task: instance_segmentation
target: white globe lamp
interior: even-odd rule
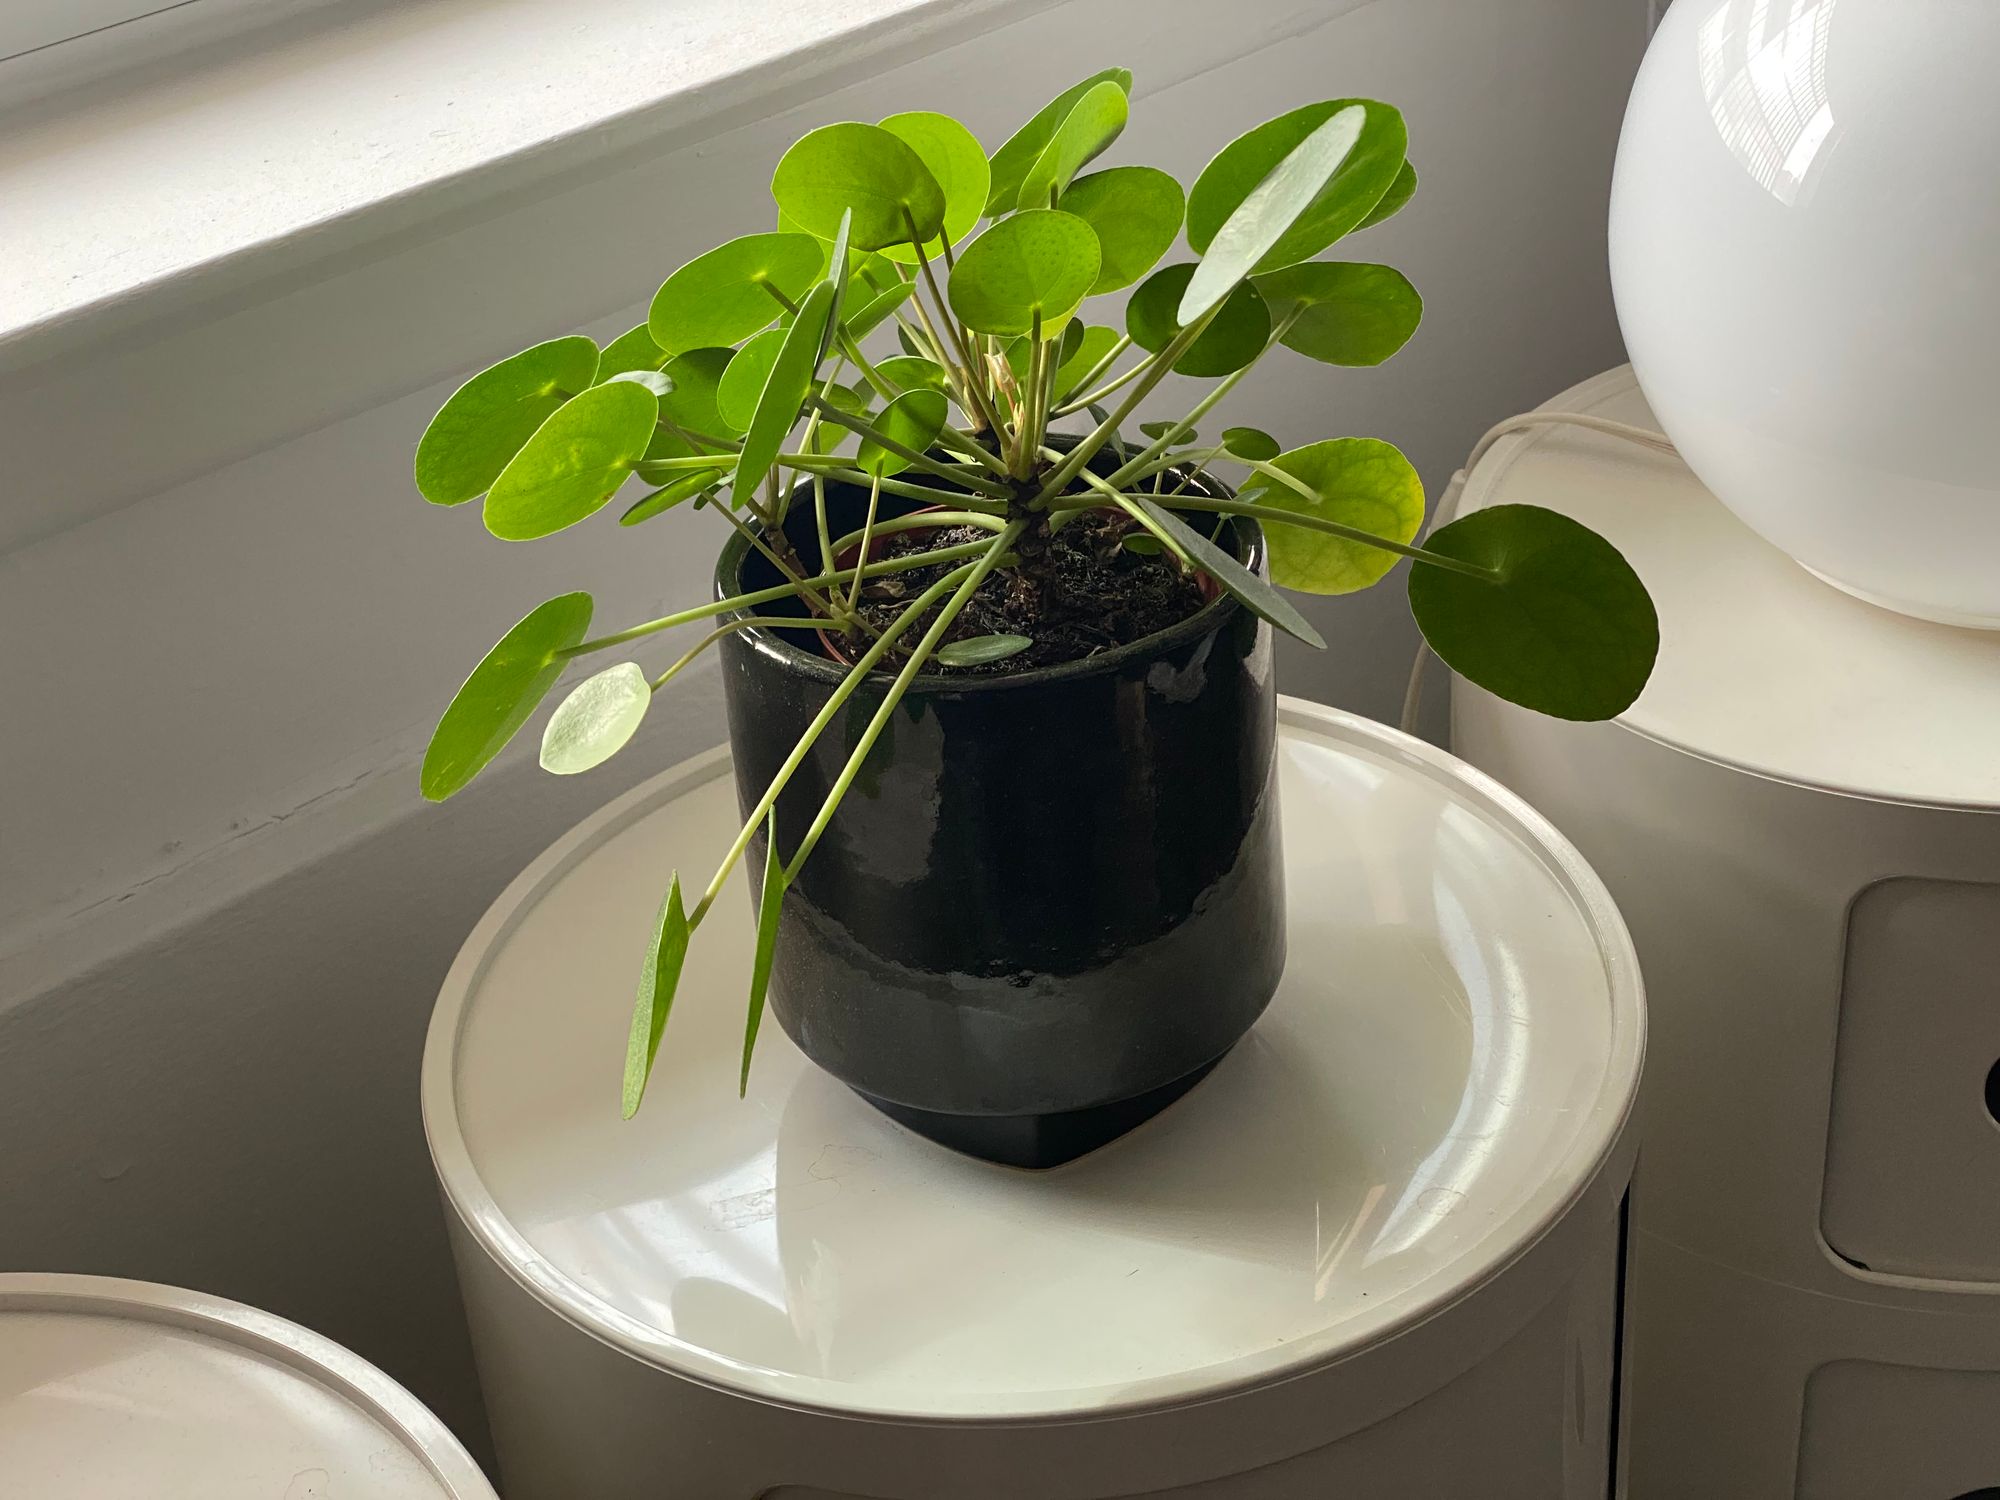
[[[1823,579],[1880,606],[1947,624],[2000,628],[2000,0],[1675,0],[1656,34],[1631,95],[1616,162],[1610,221],[1611,272],[1619,318],[1638,379],[1653,411],[1696,475],[1748,525]]]

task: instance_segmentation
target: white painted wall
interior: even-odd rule
[[[656,710],[647,741],[602,773],[558,784],[516,760],[442,812],[418,804],[413,766],[435,712],[482,649],[531,603],[567,587],[591,587],[607,620],[699,593],[717,538],[686,516],[627,534],[604,519],[530,548],[493,542],[472,514],[424,507],[408,485],[409,454],[425,419],[463,372],[543,336],[629,326],[660,276],[709,242],[768,225],[767,171],[784,144],[812,123],[928,106],[953,111],[995,141],[1062,81],[1117,62],[1137,72],[1133,126],[1114,154],[1191,175],[1230,136],[1291,104],[1352,91],[1396,100],[1408,114],[1423,191],[1364,251],[1407,268],[1428,299],[1426,327],[1383,371],[1346,373],[1280,357],[1228,409],[1289,443],[1361,432],[1400,442],[1437,490],[1485,425],[1621,358],[1603,267],[1603,220],[1616,123],[1646,32],[1647,0],[1073,0],[980,11],[983,40],[926,45],[865,86],[825,74],[784,97],[669,126],[563,175],[440,197],[438,216],[236,285],[221,280],[168,316],[0,368],[0,441],[37,516],[0,560],[0,942],[0,1264],[154,1276],[249,1299],[304,1320],[376,1358],[458,1423],[478,1420],[414,1102],[417,1056],[433,987],[485,901],[561,827],[635,778],[720,737],[710,681],[698,676]],[[1394,580],[1371,595],[1308,606],[1334,649],[1282,657],[1285,688],[1392,718],[1415,640]]]

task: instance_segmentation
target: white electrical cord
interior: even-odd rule
[[[1510,417],[1488,430],[1474,447],[1464,466],[1455,473],[1440,499],[1426,531],[1426,536],[1456,518],[1457,508],[1470,475],[1500,439],[1522,431],[1545,426],[1573,426],[1617,437],[1665,454],[1677,454],[1675,447],[1662,433],[1588,414],[1538,411]],[[1421,705],[1424,673],[1433,653],[1427,645],[1420,645],[1411,669],[1400,722],[1403,731],[1414,735]]]

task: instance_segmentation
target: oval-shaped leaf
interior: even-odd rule
[[[700,348],[675,356],[664,366],[663,371],[674,384],[674,391],[659,402],[661,415],[696,437],[728,436],[742,432],[742,427],[732,427],[722,419],[717,400],[721,380],[736,352],[727,348]]]
[[[1031,637],[1008,633],[995,633],[955,640],[940,647],[933,658],[936,664],[947,667],[971,667],[1004,660],[1030,648],[1034,643]]]
[[[826,456],[832,456],[857,439],[858,435],[850,429],[832,421],[823,419],[812,427],[807,451]],[[818,392],[821,398],[842,411],[857,416],[863,416],[868,410],[868,403],[862,394],[845,386],[830,383]]]
[[[540,765],[551,773],[563,775],[577,774],[597,766],[621,749],[636,731],[650,704],[653,690],[643,669],[629,660],[611,666],[582,681],[562,702],[546,724],[540,748]]]
[[[948,415],[948,403],[941,391],[917,389],[904,392],[889,403],[872,420],[872,425],[884,436],[918,453],[925,452],[934,442]],[[901,472],[911,461],[870,439],[863,439],[855,463],[865,472],[886,477]]]
[[[879,293],[850,305],[850,310],[844,320],[848,334],[857,341],[875,329],[914,295],[914,283],[902,282]],[[850,286],[849,297],[862,288]]]
[[[1079,218],[1056,210],[1041,209],[1021,211],[991,225],[963,250],[950,277],[948,291],[953,311],[972,329],[989,334],[1014,335],[1032,332],[1038,319],[1043,330],[1051,331],[1072,314],[1094,284],[1099,270],[1099,250],[1094,232]]]
[[[945,193],[915,149],[881,126],[846,121],[809,132],[784,153],[772,178],[772,194],[782,212],[807,232],[831,240],[844,213],[852,210],[851,242],[856,249],[875,250],[904,242],[926,243],[940,232],[945,212]]]
[[[1254,614],[1319,650],[1325,648],[1325,641],[1288,600],[1267,581],[1251,571],[1210,538],[1193,529],[1182,518],[1148,498],[1132,494],[1127,500],[1170,537],[1199,567]]]
[[[766,1001],[768,986],[773,965],[782,902],[788,887],[779,853],[776,824],[777,813],[774,806],[769,815],[766,830],[766,859],[758,907],[758,921],[739,1081],[739,1097],[747,1093],[747,1082]]]
[[[1421,480],[1404,455],[1391,444],[1371,437],[1324,440],[1280,455],[1269,463],[1312,492],[1310,497],[1261,471],[1242,487],[1242,498],[1267,507],[1334,522],[1408,546],[1422,525],[1425,501]],[[1400,560],[1395,553],[1321,531],[1286,525],[1272,518],[1266,526],[1272,580],[1284,587],[1321,595],[1352,593],[1375,584]]]
[[[628,1039],[628,1049],[623,1077],[622,1116],[631,1119],[640,1106],[670,1011],[692,933],[684,914],[679,878],[675,871],[660,910],[642,969]]]
[[[646,453],[658,420],[659,400],[642,386],[615,381],[583,392],[552,415],[496,478],[486,498],[483,515],[488,531],[504,540],[529,540],[550,535],[586,518],[607,502]]]
[[[1235,457],[1247,460],[1267,461],[1277,458],[1281,452],[1280,444],[1268,433],[1256,428],[1247,426],[1234,426],[1223,430],[1222,441],[1226,452]]]
[[[943,368],[930,359],[914,355],[898,355],[879,361],[876,366],[877,372],[900,391],[927,389],[943,391],[946,387],[947,377]]]
[[[694,349],[735,345],[774,322],[784,308],[774,291],[795,305],[822,276],[827,251],[820,241],[808,234],[762,233],[734,239],[692,260],[668,277],[651,304],[647,328],[659,347],[681,354]],[[828,228],[829,237],[840,219],[837,212]]]
[[[660,347],[652,337],[647,325],[642,324],[628,330],[605,346],[596,370],[595,383],[601,383],[627,371],[658,370],[667,360],[668,352]]]
[[[1316,261],[1297,265],[1252,278],[1279,321],[1296,308],[1297,315],[1280,340],[1287,347],[1318,361],[1341,366],[1374,366],[1387,360],[1406,344],[1422,321],[1422,296],[1401,272],[1383,265]]]
[[[1405,160],[1389,188],[1373,209],[1361,220],[1356,229],[1366,229],[1391,217],[1402,209],[1412,198],[1419,184],[1418,176],[1412,164]]]
[[[1192,322],[1253,271],[1311,206],[1359,141],[1367,116],[1361,105],[1351,105],[1332,116],[1276,165],[1231,214],[1207,246],[1183,297],[1178,316],[1183,323]]]
[[[1179,421],[1172,419],[1147,420],[1139,424],[1142,434],[1155,441],[1162,439],[1179,427]],[[1199,433],[1192,428],[1181,434],[1181,442],[1190,445],[1197,443],[1199,439]]]
[[[1113,81],[1129,96],[1132,80],[1129,69],[1111,68],[1085,79],[1058,95],[992,154],[990,162],[990,186],[985,211],[989,216],[1004,213],[1017,207],[1025,177],[1078,99],[1102,82]]]
[[[1066,354],[1056,372],[1052,386],[1052,399],[1056,402],[1065,401],[1076,391],[1082,378],[1097,369],[1118,343],[1120,337],[1115,329],[1094,325],[1082,328],[1073,351]]]
[[[737,350],[724,371],[715,391],[716,409],[724,427],[732,433],[745,432],[754,416],[772,367],[789,334],[788,328],[773,328],[757,335]]]
[[[1063,194],[1058,207],[1085,220],[1098,236],[1101,248],[1100,273],[1090,295],[1100,295],[1135,284],[1158,263],[1179,234],[1186,200],[1178,182],[1166,172],[1142,165],[1110,168],[1075,180]]]
[[[1237,284],[1215,318],[1172,367],[1177,374],[1212,377],[1229,374],[1252,362],[1265,347],[1271,332],[1270,313],[1263,298],[1248,281]],[[1163,349],[1182,330],[1175,314],[1198,267],[1180,263],[1155,272],[1132,295],[1127,304],[1127,330],[1135,345],[1152,353]]]
[[[686,472],[664,486],[642,497],[621,515],[620,524],[624,526],[637,525],[712,489],[727,476],[728,468],[709,469]]]
[[[943,191],[945,204],[941,234],[926,245],[923,253],[936,261],[947,243],[954,246],[973,230],[983,213],[990,186],[990,172],[984,149],[971,131],[955,119],[939,113],[918,111],[895,114],[880,121],[881,128],[898,137],[916,153]],[[889,259],[914,264],[919,257],[913,244],[886,245],[881,253]]]
[[[533,609],[500,639],[464,682],[441,717],[427,749],[421,771],[421,791],[427,799],[440,802],[462,789],[511,739],[560,676],[565,660],[557,653],[582,643],[592,618],[593,602],[589,593],[575,592],[551,599]]]
[[[785,336],[764,386],[738,456],[731,498],[740,505],[767,476],[785,438],[797,421],[803,401],[815,378],[824,333],[835,290],[827,281],[815,286]]]
[[[415,461],[415,485],[426,500],[439,505],[457,505],[483,494],[536,431],[566,400],[591,386],[599,366],[599,352],[591,339],[575,336],[544,342],[502,361],[472,377],[451,396],[430,423],[418,445]]]
[[[1510,702],[1557,718],[1590,721],[1613,718],[1633,703],[1649,676],[1658,652],[1658,618],[1644,585],[1613,545],[1577,521],[1541,507],[1509,504],[1474,512],[1438,529],[1423,544],[1429,550],[1494,570],[1498,577],[1490,581],[1420,564],[1410,569],[1409,601],[1417,623],[1433,649],[1454,671]]]
[[[1057,199],[1081,168],[1103,152],[1122,132],[1130,112],[1126,89],[1114,79],[1100,81],[1078,97],[1024,175],[1015,206],[1020,209],[1053,208]]]
[[[1401,169],[1407,147],[1407,131],[1401,114],[1389,105],[1366,99],[1339,99],[1304,106],[1259,126],[1227,145],[1204,169],[1190,191],[1187,212],[1187,241],[1198,255],[1207,255],[1223,225],[1284,160],[1325,125],[1348,109],[1360,107],[1365,115],[1358,139],[1333,174],[1253,267],[1262,272],[1309,259],[1353,229],[1383,200]]]

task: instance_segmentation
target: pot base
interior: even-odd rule
[[[862,1099],[919,1135],[976,1159],[1027,1169],[1047,1169],[1077,1159],[1132,1131],[1193,1089],[1221,1062],[1220,1056],[1179,1079],[1135,1097],[1074,1111],[1008,1116],[940,1113],[907,1107],[855,1090]]]

